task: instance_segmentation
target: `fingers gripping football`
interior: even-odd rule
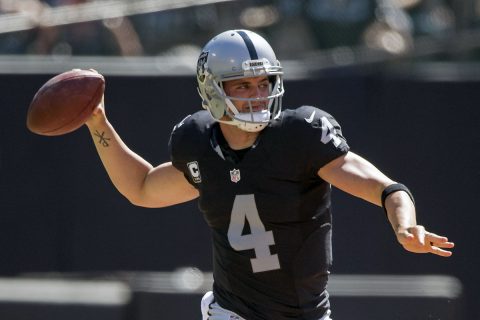
[[[444,257],[448,257],[452,255],[451,251],[444,249],[450,249],[454,247],[454,242],[449,242],[447,237],[442,236],[426,231],[424,227],[420,225],[412,227],[408,228],[397,231],[397,238],[400,244],[408,251],[415,253],[430,253]]]

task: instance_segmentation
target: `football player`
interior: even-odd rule
[[[384,208],[397,240],[406,250],[417,253],[431,253],[445,257],[451,256],[454,244],[445,237],[434,234],[417,224],[413,197],[407,187],[390,179],[369,162],[350,150],[339,124],[331,114],[310,105],[282,111],[283,69],[267,41],[256,33],[246,30],[231,30],[219,34],[207,43],[200,54],[197,65],[198,88],[204,110],[188,116],[174,127],[170,138],[171,161],[154,167],[132,151],[124,144],[107,119],[103,104],[99,105],[87,123],[99,154],[111,179],[120,192],[136,205],[147,207],[164,207],[196,199],[213,236],[214,280],[212,291],[205,294],[201,306],[204,320],[249,319],[297,319],[330,320],[329,296],[326,289],[332,257],[331,230],[331,185]]]

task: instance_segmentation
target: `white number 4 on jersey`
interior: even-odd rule
[[[253,194],[247,195],[237,195],[234,201],[228,232],[228,240],[233,249],[240,251],[254,249],[256,257],[251,259],[252,268],[254,273],[272,270],[280,269],[279,259],[277,254],[271,254],[269,245],[275,245],[275,243],[272,231],[266,231],[264,226],[260,218]],[[248,221],[250,227],[251,233],[242,235],[243,230],[245,225],[245,221]]]
[[[324,116],[321,118],[322,128],[322,133],[321,142],[325,144],[326,144],[333,140],[333,143],[335,147],[337,147],[341,144],[341,140],[338,136],[338,134],[336,130],[329,120]]]

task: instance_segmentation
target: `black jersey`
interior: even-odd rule
[[[185,119],[174,128],[170,142],[172,162],[199,191],[199,207],[212,231],[214,268],[214,295],[219,304],[249,320],[264,319],[319,319],[329,307],[326,285],[332,258],[331,238],[330,185],[318,177],[317,172],[321,167],[347,152],[349,148],[341,132],[341,128],[332,116],[317,108],[306,106],[293,110],[286,110],[274,121],[260,133],[256,142],[240,159],[218,140],[222,139],[218,125],[206,111],[200,111]]]

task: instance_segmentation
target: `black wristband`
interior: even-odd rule
[[[395,184],[390,185],[384,189],[381,196],[381,200],[382,206],[386,214],[387,214],[387,212],[385,206],[385,202],[387,197],[391,194],[398,191],[403,191],[407,193],[415,206],[415,202],[412,194],[408,188],[404,185],[399,183],[395,183]]]

